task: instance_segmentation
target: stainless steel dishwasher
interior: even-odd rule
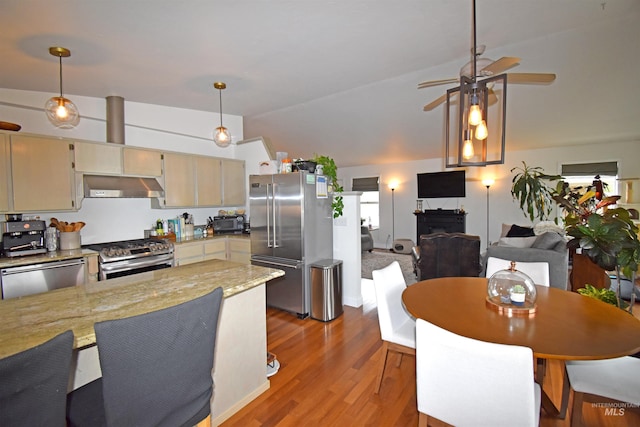
[[[2,299],[14,298],[48,291],[61,288],[79,285],[84,283],[86,275],[85,271],[86,267],[85,262],[85,258],[78,258],[69,260],[57,261],[20,266],[4,268],[0,271],[0,278],[2,290]]]

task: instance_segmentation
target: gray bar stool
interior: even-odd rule
[[[102,377],[70,393],[68,398],[67,419],[70,426],[192,426],[202,421],[210,421],[210,403],[213,387],[212,373],[217,327],[223,292],[220,287],[208,294],[178,305],[150,313],[128,318],[96,323],[95,327]]]
[[[72,331],[67,331],[40,345],[0,360],[0,426],[6,427],[19,426],[65,426],[66,391],[69,377],[74,337]]]

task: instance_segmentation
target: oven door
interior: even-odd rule
[[[99,280],[103,280],[156,270],[173,267],[174,263],[173,259],[173,254],[164,254],[151,257],[147,257],[135,259],[129,259],[121,261],[109,262],[100,264]]]

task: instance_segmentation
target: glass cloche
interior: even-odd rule
[[[531,278],[522,272],[517,270],[517,266],[515,261],[511,261],[511,265],[509,269],[500,270],[495,273],[488,279],[487,292],[488,300],[496,305],[528,309],[534,308],[537,295],[535,284]]]

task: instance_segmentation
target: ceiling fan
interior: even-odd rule
[[[473,44],[471,51],[472,59],[460,69],[460,77],[437,80],[426,81],[418,84],[418,89],[426,88],[439,85],[460,82],[460,78],[463,76],[474,81],[479,81],[480,79],[487,78],[503,73],[519,64],[521,58],[513,57],[503,57],[495,61],[488,58],[480,58],[486,49],[485,45],[476,45],[475,34],[475,1],[473,1]],[[547,84],[555,81],[556,75],[552,73],[507,73],[507,82],[513,84]],[[424,106],[423,111],[429,111],[446,101],[447,94],[445,94]]]

